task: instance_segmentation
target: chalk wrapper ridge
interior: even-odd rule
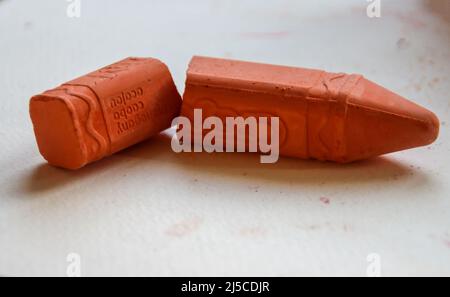
[[[148,58],[128,58],[121,61],[66,83],[56,88],[33,97],[30,102],[30,113],[39,149],[44,158],[52,165],[69,169],[78,169],[90,163],[115,153],[144,140],[170,127],[172,119],[179,115],[181,104],[181,97],[177,91],[170,73],[166,65],[156,59]]]
[[[326,160],[345,163],[430,144],[439,136],[439,120],[432,112],[366,79],[361,75],[337,73],[330,73],[325,71],[204,57],[194,57],[189,66],[181,114],[194,122],[194,109],[201,109],[203,118],[214,116],[219,117],[224,123],[226,117],[279,117],[280,140],[280,155],[308,159]],[[204,129],[203,136],[209,131]],[[222,142],[226,143],[225,135]]]

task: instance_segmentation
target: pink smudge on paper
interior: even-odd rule
[[[319,199],[323,204],[328,205],[330,204],[330,199],[326,197],[322,197]]]
[[[444,244],[449,248],[450,248],[450,240],[443,240]]]
[[[165,233],[170,236],[173,237],[183,237],[192,233],[199,228],[202,222],[202,220],[196,217],[188,219],[187,219],[175,224],[174,224],[167,229]]]

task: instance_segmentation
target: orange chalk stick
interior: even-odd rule
[[[148,58],[129,58],[64,84],[54,89],[33,97],[30,102],[30,112],[38,145],[41,153],[50,164],[69,169],[77,169],[142,141],[169,127],[173,118],[179,114],[181,103],[181,97],[177,91],[168,68],[159,60]]]
[[[182,108],[182,115],[194,121],[194,109],[201,109],[204,117],[216,116],[224,120],[225,117],[279,117],[280,140],[280,154],[285,156],[333,161],[345,163],[430,144],[437,138],[439,131],[439,120],[433,113],[366,79],[360,75],[337,73],[329,73],[324,71],[237,61],[203,57],[194,57],[189,66]]]

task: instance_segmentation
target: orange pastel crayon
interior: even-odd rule
[[[215,116],[223,120],[227,117],[279,117],[279,150],[281,155],[306,159],[326,160],[345,163],[430,144],[437,139],[439,131],[439,120],[432,112],[356,74],[330,73],[324,71],[204,57],[194,57],[189,66],[181,114],[194,122],[194,109],[201,109],[203,117]]]
[[[52,165],[69,169],[78,169],[90,163],[108,156],[146,139],[170,127],[172,119],[179,114],[181,103],[181,97],[177,91],[167,66],[158,60],[150,58],[128,58],[64,84],[56,88],[33,97],[30,102],[30,113],[39,149],[44,158]]]

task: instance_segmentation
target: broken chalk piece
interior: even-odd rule
[[[226,117],[279,117],[279,150],[281,155],[306,159],[310,158],[344,163],[368,158],[388,153],[430,144],[437,138],[439,131],[439,120],[433,113],[374,83],[359,75],[336,74],[323,71],[204,57],[194,57],[189,65],[181,114],[193,122],[196,109],[201,109],[204,117],[219,117],[223,122]]]
[[[30,102],[30,113],[39,149],[44,158],[51,164],[60,167],[70,169],[78,169],[90,163],[103,158],[144,140],[170,127],[173,118],[178,116],[181,104],[181,97],[177,91],[168,68],[158,60],[150,58],[128,58],[121,61],[66,83],[54,89],[33,97]]]

